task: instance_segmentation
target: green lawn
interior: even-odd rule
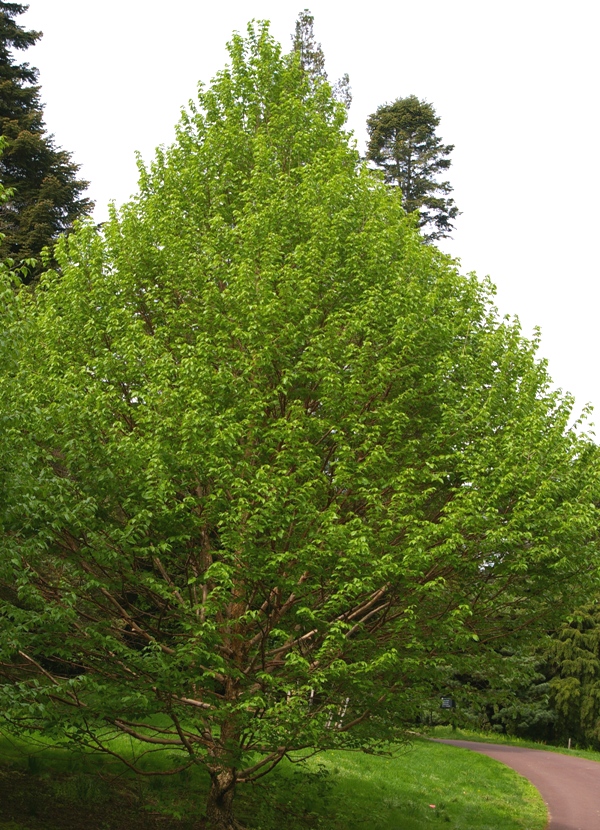
[[[484,756],[419,739],[398,751],[393,757],[384,758],[349,752],[330,752],[311,759],[304,769],[288,763],[258,786],[239,793],[238,814],[250,830],[300,830],[307,827],[322,830],[419,830],[436,826],[466,830],[544,830],[547,814],[538,792],[516,773]],[[134,778],[105,759],[6,740],[0,744],[3,764],[0,768],[0,830],[151,830],[192,830],[204,826],[194,818],[206,792],[206,779],[199,771],[176,776],[144,779]],[[150,763],[160,765],[160,754]]]
[[[478,830],[518,830],[543,830],[547,821],[547,813],[539,794],[528,782],[506,767],[474,753],[424,741],[418,741],[389,760],[350,753],[331,753],[326,763],[336,774],[334,778],[340,828],[367,827],[371,830],[415,830],[438,825],[464,830],[471,828]]]
[[[566,746],[562,746],[531,741],[504,734],[491,732],[479,732],[472,730],[458,728],[454,729],[449,726],[439,726],[427,730],[427,734],[435,738],[474,741],[521,746],[529,748],[545,750],[573,756],[581,757],[600,762],[600,752],[587,749],[573,748],[569,750]]]

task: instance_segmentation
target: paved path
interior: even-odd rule
[[[600,763],[577,757],[541,750],[503,745],[455,740],[443,740],[438,742],[479,752],[507,765],[532,782],[541,794],[549,810],[550,818],[547,830],[600,830]]]

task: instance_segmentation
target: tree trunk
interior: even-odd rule
[[[211,787],[208,798],[206,813],[210,830],[243,830],[242,826],[235,819],[233,813],[233,803],[236,785],[234,772],[230,769],[226,769],[211,773]]]

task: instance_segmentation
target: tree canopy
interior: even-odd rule
[[[258,779],[290,753],[346,746],[373,749],[411,723],[423,700],[437,692],[449,666],[472,667],[505,643],[545,624],[595,576],[595,455],[588,440],[568,428],[569,402],[550,390],[547,372],[516,323],[496,318],[489,285],[461,276],[452,262],[420,238],[397,195],[361,164],[343,129],[345,113],[326,83],[309,80],[295,52],[284,56],[262,23],[229,43],[230,62],[180,120],[176,142],[140,172],[140,193],[99,231],[88,223],[58,244],[59,275],[47,273],[34,297],[3,283],[0,402],[0,712],[13,729],[33,729],[112,753],[115,733],[172,753],[174,769],[202,763],[213,781],[206,812],[214,828],[233,828],[235,786]]]
[[[90,211],[92,203],[81,195],[89,183],[77,178],[79,166],[72,161],[70,153],[56,147],[53,136],[47,135],[37,81],[38,71],[27,63],[16,64],[11,50],[24,50],[35,44],[41,36],[41,32],[24,30],[14,19],[27,9],[23,4],[0,2],[0,134],[6,139],[0,158],[0,181],[11,196],[0,207],[0,231],[4,236],[0,243],[0,256],[13,258],[17,262],[40,257],[43,247],[52,246],[60,234],[71,229],[74,221]],[[40,261],[36,266],[31,266],[26,273],[26,281],[34,280],[43,269]]]
[[[409,212],[418,211],[418,225],[425,230],[425,238],[429,241],[447,237],[453,228],[452,222],[459,214],[453,199],[448,196],[453,189],[448,181],[438,181],[438,175],[450,167],[452,161],[448,158],[454,145],[444,145],[436,133],[440,120],[431,104],[412,95],[379,107],[367,120],[369,142],[366,156],[383,170],[386,182],[400,187],[405,208]]]

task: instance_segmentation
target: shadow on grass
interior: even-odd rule
[[[285,763],[255,786],[240,788],[236,806],[238,816],[249,830],[417,830],[436,826],[464,830],[543,830],[547,814],[537,791],[516,773],[491,759],[427,741],[416,741],[412,746],[401,749],[395,757],[384,758],[349,752],[331,752],[316,757],[302,767]],[[42,743],[28,743],[5,739],[0,742],[0,802],[2,806],[0,830],[175,830],[203,830],[202,813],[209,781],[201,769],[191,769],[173,776],[139,778],[105,757],[50,748]],[[160,753],[147,759],[148,765],[161,765]]]
[[[278,830],[282,828],[311,827],[332,830],[421,830],[435,826],[465,830],[540,830],[546,826],[547,812],[540,795],[531,784],[508,768],[484,756],[478,756],[441,745],[419,740],[389,759],[351,752],[331,752],[319,756],[307,765],[312,777],[303,772],[292,772],[289,765],[281,767],[265,789],[262,802],[256,796],[239,800],[249,830]],[[260,802],[260,815],[251,813]]]

